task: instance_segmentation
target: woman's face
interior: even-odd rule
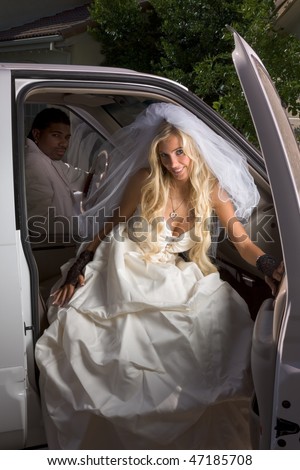
[[[172,176],[176,180],[181,181],[185,181],[189,179],[189,168],[191,164],[191,160],[184,152],[182,148],[182,142],[180,138],[175,135],[171,135],[171,136],[162,141],[158,145],[158,151],[160,159],[162,165]]]
[[[71,134],[70,133],[70,126],[66,124],[62,123],[54,123],[43,130],[35,129],[31,130],[36,144],[44,154],[46,154],[50,159],[55,160],[61,160],[63,157],[68,147]]]

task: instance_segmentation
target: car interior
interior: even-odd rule
[[[70,144],[64,160],[70,164],[88,171],[95,165],[97,169],[90,182],[90,188],[100,185],[102,177],[109,171],[110,164],[109,155],[99,157],[99,150],[103,142],[107,141],[112,133],[133,121],[137,115],[151,103],[157,101],[167,101],[166,97],[160,96],[156,93],[140,93],[132,91],[92,89],[70,86],[66,87],[32,87],[25,95],[20,111],[24,122],[20,136],[20,155],[24,155],[24,140],[30,128],[32,120],[42,108],[56,106],[66,111],[71,121],[71,135]],[[30,267],[32,282],[32,296],[36,296],[38,313],[36,317],[36,337],[37,339],[47,324],[46,317],[46,306],[51,288],[60,277],[60,267],[75,256],[80,244],[71,237],[67,240],[57,235],[54,240],[36,241],[29,232],[25,221],[23,219],[23,244]],[[230,283],[247,302],[252,317],[254,320],[264,299],[271,298],[271,291],[256,268],[249,265],[243,260],[225,234],[221,230],[217,247],[216,261],[222,278]],[[249,162],[249,167],[261,196],[258,208],[254,210],[252,215],[245,227],[251,238],[255,242],[266,252],[281,260],[281,251],[276,216],[267,179]],[[88,193],[88,188],[86,193],[77,195],[79,203],[84,211],[84,200]],[[24,182],[24,167],[19,170]],[[26,201],[23,208],[26,214]],[[22,196],[25,200],[25,188]]]

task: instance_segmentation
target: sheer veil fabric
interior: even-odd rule
[[[100,150],[109,160],[109,169],[100,186],[93,185],[84,204],[84,212],[80,217],[80,232],[82,236],[92,238],[102,228],[104,217],[109,215],[118,205],[129,177],[141,168],[148,167],[148,154],[151,143],[156,134],[161,123],[164,119],[189,135],[195,140],[206,162],[218,180],[221,186],[229,195],[236,209],[236,214],[240,219],[247,220],[251,214],[253,208],[258,204],[259,195],[253,179],[249,172],[246,159],[237,148],[220,136],[194,115],[183,107],[168,103],[153,103],[138,116],[133,123],[117,131],[112,137],[109,143],[105,143]]]

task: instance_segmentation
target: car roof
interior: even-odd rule
[[[185,86],[168,78],[151,74],[140,72],[134,70],[123,68],[99,66],[76,65],[56,64],[52,64],[14,63],[0,63],[0,73],[2,69],[3,70],[17,71],[36,72],[73,72],[95,74],[130,75],[128,76],[136,77],[153,78],[161,80],[163,82],[175,84],[183,89],[188,90]]]

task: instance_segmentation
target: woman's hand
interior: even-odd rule
[[[69,302],[72,297],[77,286],[83,286],[85,282],[85,279],[83,274],[83,270],[88,263],[93,259],[94,253],[88,250],[84,250],[79,256],[68,272],[65,282],[61,287],[50,295],[50,297],[54,297],[52,304],[60,307]]]
[[[85,283],[85,279],[84,277],[81,273],[78,277],[78,281],[76,285],[70,284],[71,283],[66,283],[57,290],[50,295],[51,299],[53,296],[53,299],[52,304],[61,307],[69,302],[73,295],[77,286],[82,287]]]
[[[272,276],[265,276],[265,281],[268,285],[272,291],[272,295],[275,296],[277,292],[278,287],[278,283],[280,283],[282,279],[285,270],[283,261],[281,261],[279,265],[275,268],[272,274]]]

